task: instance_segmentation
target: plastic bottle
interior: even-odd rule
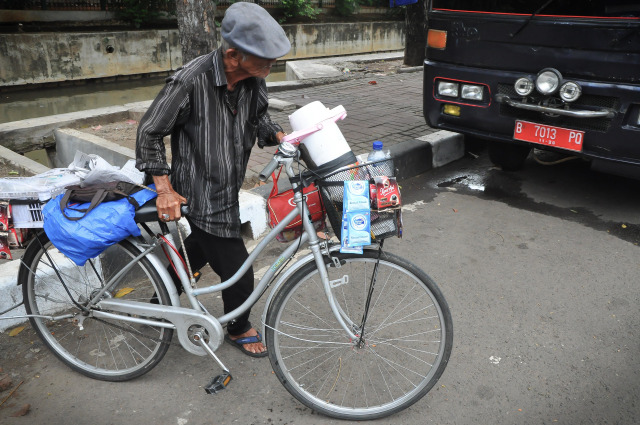
[[[383,151],[383,143],[380,141],[373,141],[373,150],[369,153],[367,157],[367,161],[371,162],[384,160],[389,158],[390,156],[389,152]]]

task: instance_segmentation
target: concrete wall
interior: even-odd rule
[[[283,26],[292,45],[291,52],[282,59],[303,59],[307,58],[368,53],[403,49],[405,33],[404,28],[404,22],[398,21],[390,22],[374,22],[327,24],[309,24],[287,25]]]
[[[25,85],[163,72],[174,70],[183,63],[177,30],[149,30],[94,33],[76,33],[0,34],[0,87]],[[404,21],[335,24],[304,24],[283,26],[292,44],[292,50],[283,60],[400,50],[404,48]]]
[[[182,63],[177,30],[151,30],[93,33],[72,33],[4,34],[0,35],[0,86],[5,86],[57,82],[68,80],[99,78],[121,75],[142,74],[160,72],[177,68]]]
[[[102,11],[66,11],[48,10],[44,11],[40,10],[0,10],[0,21],[5,23],[10,22],[20,23],[35,22],[88,22],[112,20],[117,18],[116,12]]]

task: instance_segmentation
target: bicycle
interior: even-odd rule
[[[250,308],[271,287],[262,316],[263,330],[271,364],[278,379],[295,398],[313,410],[334,418],[361,420],[380,418],[407,408],[425,395],[442,375],[450,356],[453,332],[450,312],[445,299],[434,281],[415,265],[383,250],[384,239],[364,248],[363,255],[339,253],[340,245],[319,237],[307,213],[308,208],[300,190],[310,179],[294,172],[293,165],[298,159],[298,149],[284,142],[261,176],[264,180],[279,166],[283,166],[294,189],[295,208],[263,238],[237,273],[228,281],[205,287],[197,287],[189,266],[179,255],[167,224],[159,221],[153,200],[136,211],[136,222],[149,233],[149,238],[131,237],[111,246],[99,256],[78,267],[55,248],[42,231],[26,248],[17,282],[22,285],[25,308],[32,326],[48,348],[71,369],[92,378],[109,381],[125,381],[141,376],[159,363],[168,349],[175,330],[180,345],[190,353],[213,358],[223,371],[206,389],[213,394],[227,387],[232,378],[230,372],[214,352],[223,344],[223,326]],[[300,237],[288,245],[263,276],[247,301],[234,311],[216,318],[198,301],[198,296],[219,291],[235,283],[246,271],[268,244],[298,215],[302,217],[303,231]],[[155,250],[161,246],[174,265],[190,307],[181,307],[176,287]],[[291,264],[286,264],[304,243],[311,252]],[[353,168],[346,167],[323,177],[328,181],[339,179],[339,172],[353,173]],[[161,232],[155,235],[147,225],[158,221]],[[330,201],[331,193],[324,188],[323,195]]]

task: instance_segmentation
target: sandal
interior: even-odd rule
[[[268,355],[268,351],[258,353],[254,353],[245,349],[242,345],[247,344],[262,342],[262,336],[258,331],[256,336],[252,336],[239,338],[234,340],[227,334],[225,334],[225,341],[229,342],[232,346],[237,348],[245,354],[249,356],[258,358],[261,357],[265,357]]]

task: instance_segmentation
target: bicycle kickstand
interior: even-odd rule
[[[232,380],[232,376],[229,370],[218,358],[208,345],[202,333],[197,331],[193,336],[193,337],[202,347],[216,362],[223,370],[223,373],[213,378],[210,384],[204,387],[205,391],[209,394],[215,394],[225,389]]]

